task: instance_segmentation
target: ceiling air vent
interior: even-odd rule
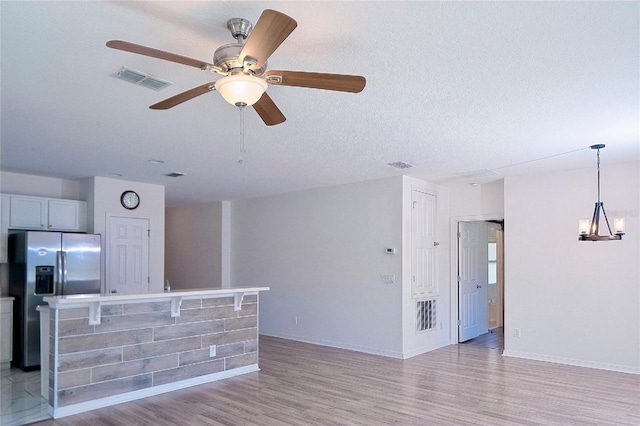
[[[164,175],[170,177],[175,178],[180,177],[186,175],[186,173],[177,172],[174,172]]]
[[[124,67],[122,67],[114,76],[122,80],[158,91],[172,84],[172,83],[158,78],[142,72]]]
[[[396,161],[398,162],[388,163],[388,165],[400,169],[405,169],[410,168],[415,166],[402,161]]]
[[[482,177],[495,176],[498,174],[497,173],[487,169],[481,169],[477,170],[464,172],[459,172],[455,173],[457,176],[465,178],[475,178]]]

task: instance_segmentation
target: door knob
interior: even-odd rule
[[[117,291],[116,290],[112,290],[111,293],[117,293]]]
[[[482,286],[481,284],[477,284],[477,288],[479,289],[483,287]]]

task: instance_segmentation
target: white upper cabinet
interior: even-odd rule
[[[86,230],[86,202],[82,201],[66,200],[48,200],[48,229],[52,230],[75,231],[82,231]]]
[[[9,214],[9,229],[26,229],[37,230],[82,232],[86,231],[86,201],[52,199],[37,197],[21,196],[11,195],[9,198],[10,209]]]
[[[45,231],[47,222],[47,199],[33,197],[15,196],[10,196],[10,216],[9,227],[19,229],[41,229]]]

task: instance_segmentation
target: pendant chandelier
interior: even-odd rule
[[[596,144],[589,148],[597,150],[597,200],[591,221],[582,218],[579,222],[579,241],[604,241],[621,240],[625,230],[625,223],[623,218],[618,218],[614,219],[614,225],[615,235],[610,226],[601,197],[600,184],[600,149],[604,148],[605,144]],[[600,219],[601,213],[604,218],[609,235],[600,235],[599,232]]]

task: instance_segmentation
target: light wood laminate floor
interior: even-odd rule
[[[454,345],[406,360],[399,360],[268,337],[260,337],[260,369],[262,371],[55,420],[43,421],[40,425],[377,425],[640,425],[640,376],[578,367],[503,357],[501,352],[472,345]]]
[[[462,344],[469,345],[473,345],[483,347],[490,349],[500,350],[500,351],[504,350],[504,332],[503,327],[498,327],[484,334],[473,339],[467,341]]]

